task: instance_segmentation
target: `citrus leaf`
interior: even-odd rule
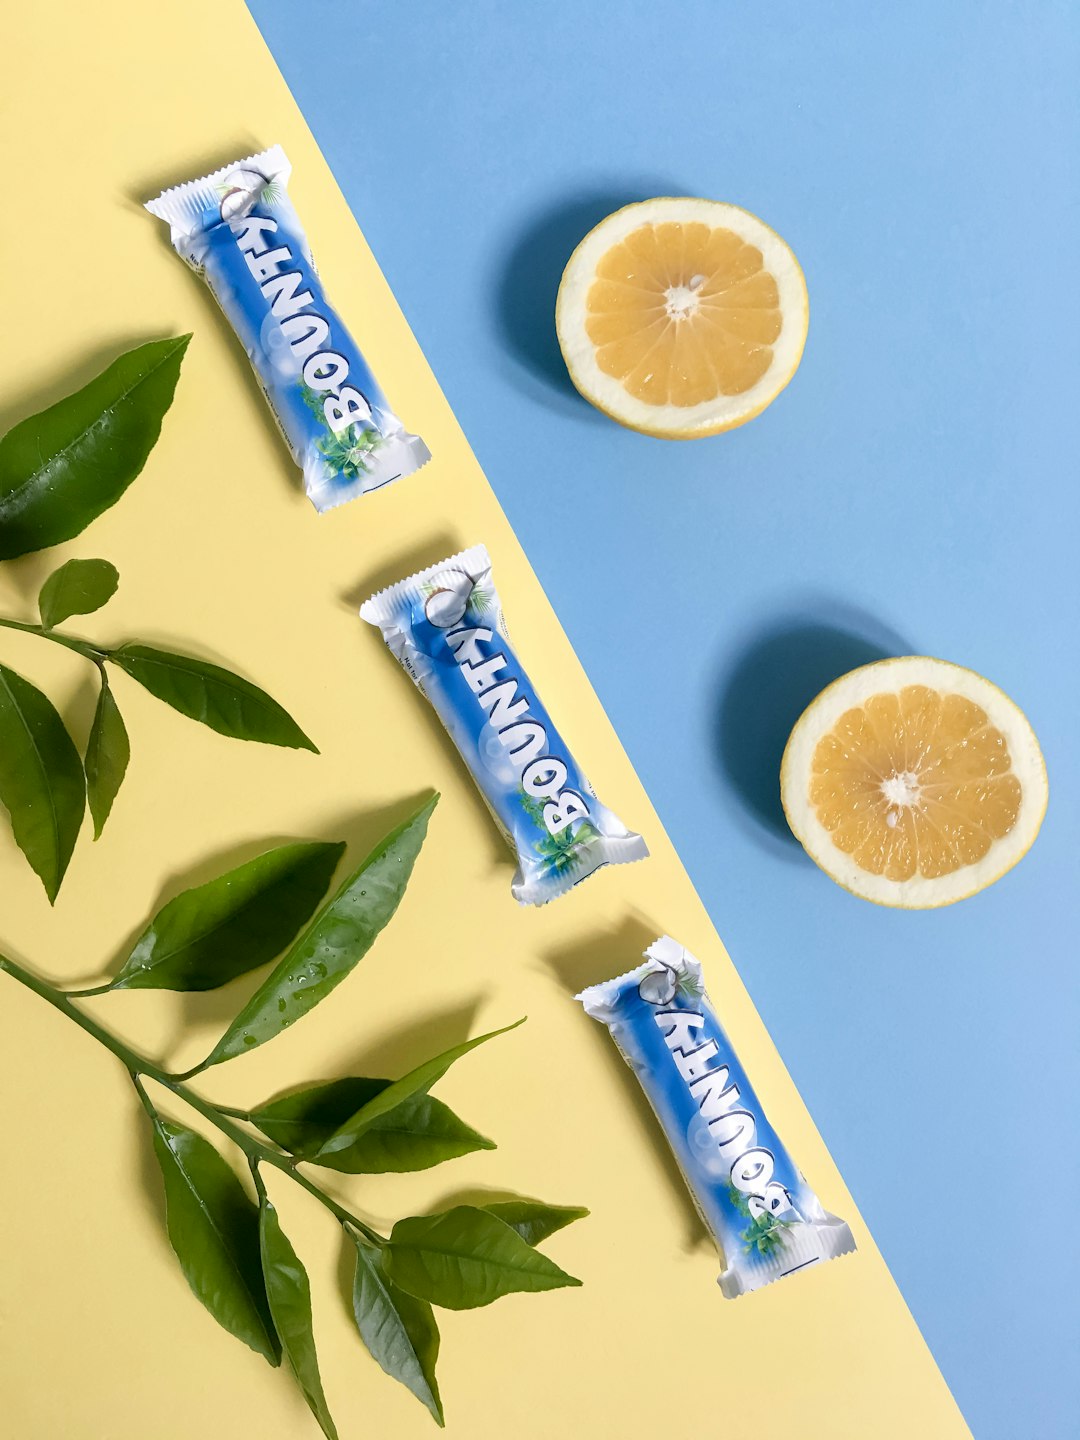
[[[306,1271],[281,1227],[275,1207],[263,1193],[259,1209],[259,1237],[263,1274],[272,1318],[283,1349],[306,1401],[328,1440],[338,1440],[336,1428],[328,1409],[321,1382],[313,1334],[310,1287]]]
[[[441,1214],[403,1219],[394,1225],[384,1261],[389,1278],[408,1293],[442,1307],[457,1310],[487,1305],[509,1293],[543,1291],[582,1283],[527,1244],[511,1226],[487,1211],[471,1206],[459,1206]]]
[[[45,581],[40,592],[38,604],[43,627],[49,630],[74,615],[85,615],[97,611],[115,594],[119,581],[118,570],[110,562],[100,559],[73,559],[61,566]]]
[[[123,354],[85,387],[17,425],[0,440],[0,559],[13,558],[72,538],[117,501],[141,470],[159,435],[162,419],[171,403],[189,335],[147,343]]]
[[[415,814],[384,837],[308,926],[234,1020],[200,1069],[215,1065],[269,1041],[306,1014],[350,974],[393,915],[403,895],[438,797],[434,794]]]
[[[311,1158],[318,1164],[329,1163],[329,1157],[352,1148],[357,1140],[377,1122],[415,1096],[425,1095],[432,1085],[444,1076],[454,1062],[480,1045],[525,1023],[523,1018],[510,1025],[462,1043],[423,1063],[367,1101],[360,1109],[346,1119]]]
[[[475,1151],[496,1149],[495,1143],[469,1126],[442,1102],[428,1095],[418,1095],[405,1100],[377,1119],[346,1147],[329,1154],[316,1153],[311,1159],[314,1164],[344,1173],[357,1174],[406,1173],[423,1170]]]
[[[336,1171],[353,1174],[398,1173],[418,1171],[481,1149],[495,1149],[494,1143],[465,1124],[448,1107],[432,1097],[422,1094],[408,1098],[377,1120],[349,1146],[322,1158],[317,1153],[339,1126],[375,1096],[390,1087],[390,1081],[354,1077],[309,1087],[249,1112],[248,1118],[265,1134],[290,1153]]]
[[[54,902],[72,853],[82,822],[85,805],[85,781],[80,757],[55,708],[44,694],[7,667],[0,665],[0,801],[8,809],[16,842],[43,883],[50,902]]]
[[[298,1090],[246,1112],[247,1118],[278,1146],[302,1159],[308,1159],[341,1122],[391,1082],[386,1080],[349,1077]]]
[[[99,838],[125,775],[130,756],[130,749],[127,731],[103,669],[101,675],[101,689],[88,741],[84,764],[89,806],[94,824],[94,839]]]
[[[157,988],[178,991],[211,990],[274,959],[294,938],[321,900],[345,847],[343,843],[302,842],[279,846],[201,885],[180,893],[161,909],[138,940],[111,987],[115,989]]]
[[[353,1290],[353,1312],[359,1333],[372,1356],[386,1373],[406,1386],[427,1408],[440,1426],[444,1425],[444,1415],[435,1372],[440,1342],[439,1330],[430,1304],[399,1289],[385,1274],[379,1252],[359,1241],[355,1241],[357,1256]]]
[[[164,1179],[169,1240],[192,1290],[221,1326],[277,1366],[280,1362],[281,1354],[265,1288],[260,1260],[258,1211],[234,1173],[211,1144],[195,1132],[152,1114],[154,1152]]]
[[[506,1201],[487,1203],[480,1208],[511,1226],[529,1246],[535,1246],[569,1224],[588,1216],[590,1212],[585,1207],[567,1207],[553,1206],[527,1199],[514,1199]]]
[[[284,708],[253,683],[217,665],[134,642],[109,653],[110,659],[151,693],[181,713],[227,736],[290,748],[302,748],[318,753],[317,749]]]

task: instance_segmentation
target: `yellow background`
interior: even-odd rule
[[[430,786],[444,793],[411,888],[394,923],[347,984],[293,1032],[202,1080],[206,1092],[233,1104],[254,1102],[298,1081],[351,1073],[396,1074],[442,1046],[527,1013],[529,1024],[461,1062],[438,1092],[500,1147],[417,1176],[327,1180],[377,1226],[487,1188],[588,1205],[593,1215],[548,1243],[549,1254],[584,1281],[583,1289],[508,1298],[485,1310],[442,1316],[441,1382],[451,1431],[465,1437],[642,1436],[678,1430],[831,1440],[968,1434],[944,1383],[276,69],[240,0],[80,4],[10,10],[3,58],[4,160],[2,428],[80,383],[129,343],[191,329],[195,334],[159,447],[126,498],[75,543],[0,568],[0,613],[31,619],[40,580],[66,557],[104,555],[120,567],[121,591],[104,612],[70,628],[108,643],[143,637],[234,665],[281,700],[322,748],[320,757],[228,741],[176,715],[119,675],[115,686],[132,738],[132,767],[102,841],[92,846],[87,826],[54,911],[2,828],[0,947],[59,982],[91,981],[108,970],[161,899],[282,837],[347,838],[352,858]],[[189,1293],[163,1234],[161,1189],[134,1094],[117,1061],[31,995],[0,975],[0,1048],[5,1104],[0,1230],[0,1404],[6,1433],[28,1440],[179,1440],[239,1433],[277,1440],[318,1434],[292,1382],[218,1329]],[[391,398],[436,457],[417,477],[320,518],[311,508],[231,332],[139,200],[277,140],[294,161],[293,192],[335,305],[347,316]],[[511,861],[448,739],[355,607],[368,592],[477,539],[487,542],[514,637],[538,687],[604,800],[649,840],[651,860],[603,874],[542,911],[521,911],[509,896]],[[628,968],[663,929],[701,956],[714,1000],[775,1122],[827,1207],[853,1223],[859,1252],[734,1303],[714,1285],[718,1267],[649,1111],[606,1035],[569,997],[582,984]],[[410,1394],[380,1373],[351,1328],[338,1235],[327,1214],[282,1176],[270,1188],[311,1275],[324,1383],[343,1438],[430,1436],[433,1423]],[[128,1040],[179,1068],[201,1057],[250,987],[244,982],[207,996],[119,995],[90,1002]],[[0,659],[58,696],[80,741],[93,707],[93,678],[84,662],[30,637],[1,633]],[[651,704],[647,656],[641,656],[642,703]]]

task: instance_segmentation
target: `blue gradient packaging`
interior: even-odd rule
[[[619,978],[588,988],[577,997],[590,1015],[607,1025],[617,1046],[638,1079],[662,1127],[705,1224],[721,1252],[723,1267],[718,1282],[724,1296],[730,1299],[856,1249],[849,1225],[825,1211],[770,1124],[705,991],[700,963],[676,941],[664,936],[647,949],[645,963]]]
[[[604,865],[625,863],[647,857],[646,844],[598,800],[539,699],[508,638],[487,552],[481,544],[442,561],[370,598],[359,611],[362,618],[379,628],[392,653],[436,710],[519,860],[511,892],[522,904],[541,904],[562,894]]]
[[[280,145],[165,192],[145,207],[170,225],[173,247],[207,283],[246,350],[260,384],[304,478],[306,493],[321,512],[410,474],[431,458],[422,440],[404,430],[341,318],[328,303],[303,229],[287,192],[291,167]]]

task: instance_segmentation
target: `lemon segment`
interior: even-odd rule
[[[555,309],[559,342],[574,384],[591,403],[628,427],[669,439],[714,434],[744,423],[765,408],[787,384],[801,359],[809,319],[806,286],[799,264],[784,241],[754,216],[736,206],[693,198],[659,198],[630,205],[603,220],[578,246],[564,272]]]
[[[907,657],[866,665],[840,678],[813,701],[792,730],[781,766],[781,796],[790,827],[814,861],[842,886],[879,904],[924,909],[949,904],[985,889],[1020,860],[1037,836],[1049,796],[1046,772],[1038,741],[1023,713],[1001,690],[974,672],[928,657]]]

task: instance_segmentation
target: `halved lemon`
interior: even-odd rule
[[[792,730],[781,765],[781,799],[791,828],[813,860],[844,888],[879,904],[915,909],[942,906],[976,893],[1000,878],[1022,858],[1038,835],[1048,800],[1047,774],[1039,744],[1025,715],[998,687],[970,670],[928,657],[902,657],[862,666],[834,682],[811,703]]]
[[[801,268],[787,244],[758,218],[736,206],[697,198],[655,198],[626,206],[599,223],[576,248],[562,277],[556,305],[556,325],[560,345],[573,382],[585,398],[616,421],[636,430],[664,438],[694,438],[737,427],[762,412],[788,383],[800,362],[808,326],[808,296]]]

